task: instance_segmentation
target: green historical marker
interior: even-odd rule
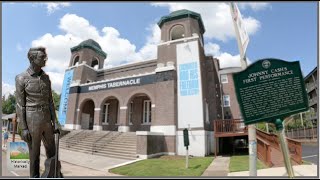
[[[269,58],[260,60],[251,65],[245,70],[241,72],[233,74],[235,89],[241,112],[244,119],[244,123],[247,125],[267,121],[275,124],[280,142],[281,150],[283,154],[286,169],[289,177],[294,178],[294,172],[291,164],[289,151],[283,130],[283,119],[287,116],[308,110],[308,101],[303,77],[301,71],[299,61],[291,62],[287,62],[282,60]]]
[[[249,66],[246,70],[233,74],[235,88],[237,97],[245,124],[247,125],[266,121],[271,122],[277,119],[282,119],[292,114],[294,114],[308,110],[308,100],[305,88],[304,81],[301,71],[299,61],[291,62],[287,62],[282,60],[269,58],[270,59],[262,59]]]

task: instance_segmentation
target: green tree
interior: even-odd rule
[[[15,109],[16,101],[15,96],[11,94],[9,94],[8,98],[6,100],[2,101],[2,113],[6,114],[10,114],[15,113]]]
[[[57,110],[59,110],[60,99],[60,95],[58,94],[53,90],[52,91],[53,100],[54,102],[56,111]]]

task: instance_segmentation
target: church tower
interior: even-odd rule
[[[104,62],[107,56],[107,55],[101,48],[99,44],[95,41],[91,39],[89,39],[82,42],[78,45],[74,47],[71,48],[71,57],[69,65],[69,68],[74,67],[74,76],[73,81],[77,82],[81,84],[90,82],[94,82],[96,79],[96,71],[99,70],[103,69],[104,65]],[[80,65],[84,65],[85,66],[80,66]]]

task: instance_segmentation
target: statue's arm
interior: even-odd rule
[[[53,99],[52,94],[51,82],[49,78],[48,77],[49,81],[49,106],[51,118],[51,120],[54,126],[56,123],[57,118],[56,116],[55,107]]]
[[[15,79],[16,85],[16,94],[15,92],[16,100],[16,110],[17,116],[20,122],[20,128],[24,130],[28,129],[27,123],[26,120],[26,99],[25,86],[24,77],[21,75],[17,75]]]

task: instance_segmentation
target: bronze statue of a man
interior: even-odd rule
[[[45,147],[47,159],[55,156],[55,147],[54,134],[55,132],[60,133],[56,121],[56,117],[54,105],[51,90],[51,82],[48,75],[41,69],[46,65],[47,58],[46,49],[43,47],[37,47],[35,48],[30,48],[28,54],[28,58],[30,62],[29,68],[24,72],[16,76],[16,103],[17,101],[16,109],[19,121],[19,126],[22,130],[21,137],[28,145],[30,157],[30,177],[35,178],[41,177],[39,169],[40,163],[40,151],[41,139]]]

